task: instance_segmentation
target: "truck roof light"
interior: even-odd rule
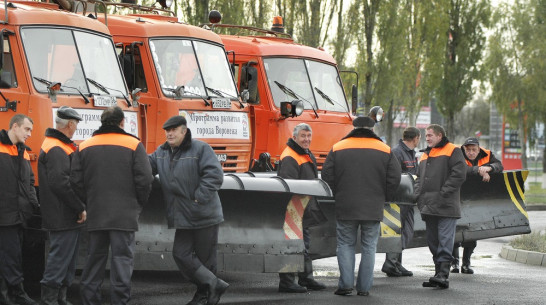
[[[222,17],[220,12],[216,10],[211,10],[209,13],[209,22],[213,24],[219,23],[221,21]]]
[[[283,20],[281,16],[276,16],[274,17],[273,18],[273,24],[271,28],[271,31],[282,33],[284,33],[285,32],[283,22]]]

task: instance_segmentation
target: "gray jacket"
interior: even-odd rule
[[[160,146],[149,157],[153,174],[159,174],[160,181],[167,209],[168,227],[176,229],[193,229],[202,228],[218,224],[223,221],[223,212],[218,192],[223,182],[223,170],[213,150],[207,143],[191,138],[191,133],[189,129],[180,147],[173,150],[167,142]]]

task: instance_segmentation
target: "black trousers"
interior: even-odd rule
[[[135,237],[135,233],[131,231],[107,230],[89,231],[89,239],[87,260],[82,274],[80,291],[83,305],[101,305],[101,286],[103,281],[104,273],[108,257],[109,249],[111,249],[112,256],[110,262],[111,303],[113,305],[127,304],[130,299],[131,290],[130,283],[133,270],[133,264]]]
[[[0,227],[0,276],[11,286],[19,284],[24,280],[22,268],[22,228],[19,224],[15,226],[10,226]]]
[[[72,230],[56,231],[49,232],[50,247],[47,259],[47,263],[41,283],[52,288],[59,288],[62,286],[70,286],[74,280],[80,232],[80,228]]]
[[[433,260],[435,264],[446,262],[451,262],[453,259],[452,255],[455,235],[456,224],[457,220],[456,218],[452,218],[429,216],[425,217],[427,240],[428,246],[430,251],[433,256]]]
[[[194,274],[200,266],[204,266],[213,273],[216,273],[217,269],[217,249],[219,225],[214,225],[209,227],[196,229],[176,229],[172,255],[179,269],[186,279],[191,280]]]

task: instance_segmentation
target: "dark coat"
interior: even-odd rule
[[[30,161],[30,157],[27,151],[31,149],[22,143],[15,145],[10,140],[6,130],[0,130],[0,226],[26,225],[27,220],[32,216],[33,210],[39,206],[34,185],[35,181],[34,174],[31,168]]]
[[[42,217],[42,227],[47,230],[63,230],[74,229],[85,225],[77,223],[79,214],[85,210],[85,205],[74,192],[70,184],[70,173],[72,156],[77,147],[64,133],[52,128],[48,128],[45,134],[46,138],[42,144],[40,154],[38,161],[38,172],[40,184],[40,197]]]
[[[202,141],[192,139],[190,129],[187,129],[187,133],[180,146],[173,150],[167,142],[157,148],[155,152],[148,156],[154,175],[159,174],[160,181],[167,210],[168,227],[178,229],[194,229],[203,228],[218,224],[223,221],[223,212],[218,192],[223,182],[223,171],[220,163],[211,146]]]
[[[153,179],[152,172],[143,144],[135,137],[116,126],[104,125],[94,132],[92,137],[82,142],[74,154],[72,162],[71,182],[76,193],[87,205],[87,227],[88,231],[103,230],[138,231],[138,220],[142,207],[147,201],[150,192]]]
[[[400,139],[398,145],[393,148],[392,151],[399,161],[401,165],[402,173],[409,173],[413,175],[417,174],[418,165],[418,161],[415,155],[416,155],[415,150],[410,148],[404,143],[402,139]]]
[[[287,179],[294,179],[309,180],[318,179],[318,170],[316,164],[316,159],[310,150],[306,150],[297,144],[293,139],[289,139],[286,147],[281,155],[279,167],[277,174],[280,177]],[[305,228],[317,225],[328,220],[323,213],[315,197],[311,197],[304,211],[302,222],[302,226]]]
[[[473,161],[469,160],[465,153],[464,149],[461,146],[461,149],[467,165],[467,175],[479,175],[478,170],[480,166],[488,166],[492,168],[491,173],[499,173],[503,171],[503,166],[500,160],[497,159],[490,150],[480,148],[480,151],[477,156]]]
[[[382,221],[384,204],[392,198],[401,180],[401,168],[398,160],[391,151],[390,147],[385,144],[369,129],[358,128],[353,130],[343,139],[334,145],[327,157],[321,173],[322,179],[328,183],[334,193],[336,216],[337,220],[363,220]]]
[[[461,149],[448,141],[445,137],[433,148],[426,148],[421,156],[416,180],[414,188],[414,194],[416,195],[418,207],[423,218],[427,216],[434,216],[452,218],[461,218],[460,203],[460,189],[466,178],[466,164]]]

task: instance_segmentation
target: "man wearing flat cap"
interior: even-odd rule
[[[45,133],[45,139],[42,144],[38,161],[38,172],[40,184],[40,196],[42,219],[42,228],[48,232],[50,244],[46,267],[41,281],[42,287],[41,304],[66,304],[66,293],[74,278],[80,231],[86,219],[85,205],[75,194],[70,185],[71,160],[76,147],[75,143],[71,140],[77,128],[78,123],[83,119],[72,107],[62,106],[57,111],[55,122],[56,128],[48,128]]]
[[[135,241],[135,233],[138,229],[138,218],[143,206],[147,202],[153,179],[152,172],[145,148],[138,138],[124,131],[124,113],[120,107],[116,106],[105,109],[101,116],[101,127],[93,133],[92,137],[82,142],[74,154],[72,162],[71,182],[77,195],[87,206],[87,228],[89,236],[87,260],[82,273],[80,290],[83,305],[101,305],[101,289],[103,274],[110,250],[112,257],[110,261],[111,304],[127,304],[131,296],[131,281]]]
[[[461,147],[467,166],[466,174],[467,178],[474,176],[481,176],[483,182],[490,182],[490,173],[501,173],[503,169],[502,163],[495,157],[491,151],[481,147],[477,138],[471,137],[466,139],[464,143]],[[462,246],[464,248],[463,253],[462,264],[460,269],[461,273],[470,274],[475,273],[471,267],[470,259],[473,252],[477,245],[477,241],[468,241],[470,242],[455,243],[453,249],[453,260],[451,263],[451,273],[459,273],[459,247]]]
[[[353,122],[355,129],[333,146],[327,157],[322,169],[322,179],[328,183],[333,192],[335,199],[337,246],[337,255],[340,272],[338,287],[334,294],[341,295],[347,295],[352,294],[354,285],[355,245],[359,229],[361,233],[361,258],[356,285],[357,294],[361,296],[367,296],[373,284],[373,272],[376,249],[380,231],[380,223],[383,219],[383,209],[385,202],[391,200],[390,196],[395,193],[401,178],[401,168],[400,163],[390,148],[373,132],[374,120],[369,117],[357,117]]]
[[[162,189],[167,207],[168,228],[176,229],[173,247],[173,257],[182,275],[197,286],[197,290],[193,298],[188,304],[217,304],[221,296],[230,285],[215,276],[217,268],[217,260],[216,256],[219,225],[223,220],[223,212],[218,192],[223,182],[223,170],[211,146],[204,142],[192,138],[190,130],[187,126],[186,119],[181,116],[173,116],[166,121],[163,126],[167,141],[148,157],[150,161],[154,175],[159,174]]]

